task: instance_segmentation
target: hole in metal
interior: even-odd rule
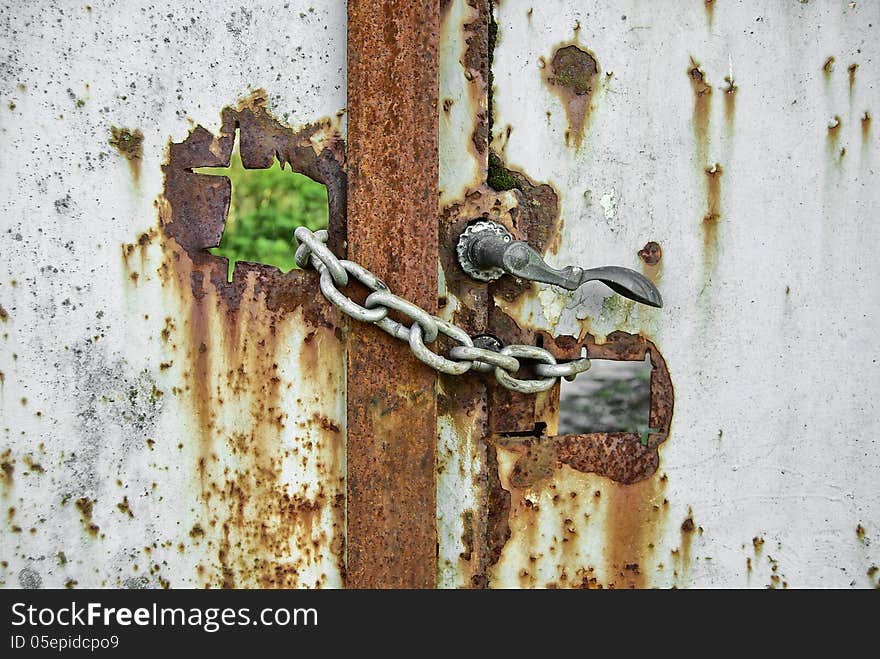
[[[296,268],[294,257],[296,246],[294,231],[298,226],[305,226],[314,231],[327,228],[329,211],[326,187],[306,176],[283,168],[275,158],[271,167],[262,169],[247,169],[242,164],[239,145],[239,131],[237,131],[229,167],[209,167],[193,168],[194,173],[228,177],[233,190],[220,245],[209,250],[212,254],[227,258],[229,263],[227,281],[232,281],[232,274],[237,260],[276,266],[283,272]]]
[[[639,434],[645,440],[649,431],[657,431],[649,427],[651,362],[649,353],[644,361],[624,361],[593,359],[591,368],[571,382],[561,381],[558,434],[584,434],[604,432],[630,432]]]

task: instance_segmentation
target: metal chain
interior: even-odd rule
[[[328,233],[325,229],[314,232],[305,227],[298,227],[294,234],[300,244],[295,255],[295,261],[300,268],[312,267],[319,272],[320,290],[325,297],[345,314],[357,320],[374,324],[399,340],[408,343],[412,352],[419,360],[438,371],[454,375],[460,375],[472,369],[478,372],[493,372],[497,381],[505,388],[522,393],[531,394],[549,390],[561,376],[569,380],[590,368],[590,359],[583,358],[560,364],[551,353],[537,346],[523,345],[508,345],[498,351],[476,346],[467,332],[457,326],[427,312],[416,305],[392,293],[385,283],[368,270],[355,262],[337,258],[327,247]],[[347,285],[352,277],[371,291],[362,306],[338,290]],[[426,347],[441,334],[460,344],[451,348],[445,357]],[[533,370],[541,379],[519,379],[513,376],[521,369],[521,359],[535,360]],[[388,317],[390,309],[396,311],[413,322],[409,327]]]

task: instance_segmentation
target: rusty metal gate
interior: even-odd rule
[[[88,5],[15,2],[2,10],[2,223],[0,237],[0,494],[3,504],[0,580],[5,587],[878,587],[878,410],[880,371],[873,348],[878,322],[876,130],[879,5],[871,2],[643,2],[484,0],[221,3],[95,1]],[[371,270],[395,293],[474,336],[541,348],[558,360],[650,361],[648,429],[559,434],[560,385],[530,394],[512,392],[489,373],[443,374],[423,365],[406,344],[348,317],[324,298],[317,272],[238,261],[227,278],[227,260],[217,254],[233,192],[229,179],[203,170],[228,167],[236,143],[245,168],[287,167],[327,186],[329,250]],[[553,267],[619,265],[638,271],[662,292],[663,308],[637,304],[596,283],[567,290],[506,275],[490,283],[469,277],[458,262],[457,241],[474,220],[492,221],[531,246]],[[455,342],[441,336],[433,350],[446,355]],[[363,302],[365,290],[353,282],[345,292]]]

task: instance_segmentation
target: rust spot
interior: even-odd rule
[[[735,112],[736,95],[738,88],[732,76],[729,75],[724,78],[726,85],[723,90],[724,94],[724,101],[725,123],[728,134],[732,131],[733,127]]]
[[[639,258],[647,265],[657,265],[663,257],[663,250],[660,249],[660,243],[657,243],[652,240],[639,250]]]
[[[6,323],[8,321],[9,315],[5,308],[0,303],[0,322]]]
[[[6,448],[0,456],[0,484],[3,484],[4,495],[7,494],[13,483],[15,465],[15,461],[11,456],[11,450]]]
[[[862,143],[863,149],[867,147],[870,141],[871,125],[871,117],[869,112],[865,111],[862,116],[861,121],[861,127]]]
[[[24,462],[30,472],[35,473],[43,474],[45,471],[41,464],[34,462],[32,457],[28,455],[24,457]]]
[[[558,48],[555,52],[548,66],[543,69],[544,78],[550,89],[556,93],[565,107],[569,126],[566,143],[572,142],[575,149],[580,147],[586,128],[589,124],[592,102],[599,85],[599,65],[594,54],[575,45],[571,44]]]
[[[96,537],[100,528],[92,521],[93,506],[96,501],[85,497],[81,497],[75,501],[76,508],[80,511],[82,524],[89,534]]]
[[[687,517],[683,522],[680,529],[680,545],[678,551],[673,553],[673,557],[676,564],[676,568],[677,576],[685,579],[689,577],[691,564],[693,534],[696,528],[693,519],[693,513],[689,507]]]
[[[112,146],[128,161],[135,184],[139,183],[141,166],[143,154],[143,141],[144,137],[142,131],[138,129],[119,128],[114,126],[111,129],[111,137],[108,142]]]
[[[754,552],[756,556],[760,556],[764,546],[765,542],[764,538],[757,536],[752,539],[752,541]]]
[[[825,61],[822,68],[823,72],[826,82],[830,80],[830,76],[833,70],[835,59],[833,56],[828,56]]]
[[[662,256],[662,250],[660,244],[654,241],[649,241],[642,249],[638,251],[638,255],[644,264],[643,273],[650,279],[656,283],[659,275]]]
[[[848,66],[848,68],[849,96],[851,102],[853,97],[855,85],[856,77],[856,72],[859,66],[857,63],[853,63]]]
[[[117,503],[117,507],[119,511],[131,518],[135,517],[134,516],[131,510],[127,496],[124,496],[121,502]]]
[[[692,120],[692,124],[696,145],[696,156],[697,164],[700,168],[704,168],[708,155],[709,125],[710,119],[710,105],[712,89],[708,83],[704,72],[697,61],[691,56],[690,67],[687,72],[690,80],[694,96],[694,106]]]
[[[860,541],[864,541],[866,534],[866,529],[862,524],[858,524],[856,528],[856,536]]]

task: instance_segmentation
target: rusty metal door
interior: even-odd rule
[[[239,260],[233,267],[216,250],[229,226],[234,189],[224,172],[239,152],[243,169],[287,168],[326,186],[329,249],[371,268],[399,293],[431,312],[437,305],[437,93],[439,6],[435,3],[313,2],[220,3],[188,2],[132,3],[100,0],[74,9],[62,3],[16,3],[3,10],[3,130],[8,139],[2,179],[4,199],[0,293],[0,405],[3,411],[0,495],[4,504],[0,581],[9,587],[293,587],[432,586],[436,584],[435,375],[375,328],[353,325],[321,295],[317,273]]]
[[[462,0],[383,2],[150,3],[101,0],[74,9],[63,3],[16,3],[2,14],[3,177],[0,276],[0,488],[5,526],[0,541],[0,580],[5,587],[424,587],[877,586],[879,505],[873,485],[880,460],[875,393],[880,381],[872,340],[877,333],[876,181],[877,9],[870,3],[599,2]],[[378,328],[350,321],[322,296],[316,272],[239,261],[228,278],[226,259],[211,252],[221,241],[233,190],[218,168],[228,167],[237,142],[245,168],[264,169],[276,162],[327,186],[330,250],[370,268],[396,293],[475,335],[542,347],[560,359],[651,361],[648,431],[559,434],[559,386],[530,396],[511,392],[485,374],[438,375]],[[458,264],[454,245],[467,224],[479,217],[496,221],[540,251],[551,265],[621,265],[640,270],[661,288],[665,308],[637,306],[593,284],[573,292],[505,277],[489,284],[468,278]]]
[[[441,377],[439,469],[441,582],[444,586],[543,587],[877,587],[879,504],[875,484],[879,461],[876,394],[880,377],[872,345],[878,329],[876,238],[878,142],[871,123],[878,105],[876,3],[589,2],[451,2],[444,3],[441,45],[441,298],[450,317],[504,340],[542,345],[562,359],[585,352],[596,360],[651,360],[649,432],[557,434],[558,388],[534,398]],[[596,285],[569,292],[557,287],[500,280],[488,286],[465,278],[443,247],[474,216],[495,219],[540,250],[551,264],[621,265],[639,269],[659,286],[666,304],[662,310],[634,304]]]

